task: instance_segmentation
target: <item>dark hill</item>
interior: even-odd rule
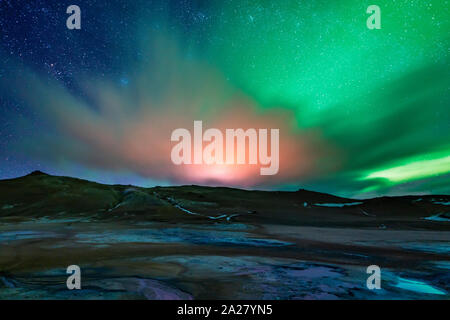
[[[348,199],[322,193],[305,190],[299,190],[294,192],[274,191],[255,191],[232,188],[196,186],[158,187],[148,188],[120,185],[106,185],[75,178],[49,175],[39,171],[35,171],[23,177],[5,180],[0,180],[0,218],[14,219],[22,217],[86,216],[97,219],[130,219],[150,221],[189,222],[195,223],[207,219],[215,219],[226,222],[235,221],[268,224],[311,225],[346,225],[371,226],[389,223],[396,226],[423,224],[423,219],[435,215],[448,214],[449,196],[422,196],[386,197],[363,200]]]

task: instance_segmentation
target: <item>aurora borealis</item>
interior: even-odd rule
[[[359,1],[355,0],[329,1],[168,1],[12,1],[0,0],[1,45],[0,50],[0,136],[0,178],[16,177],[38,169],[49,173],[80,177],[107,183],[127,183],[140,185],[207,184],[266,189],[307,189],[354,197],[407,194],[448,194],[450,190],[450,70],[449,66],[450,16],[448,1]],[[280,172],[274,178],[257,175],[258,168],[175,167],[170,160],[170,131],[180,127],[191,127],[194,120],[202,120],[208,127],[227,128],[280,128]],[[381,30],[369,30],[366,26],[366,7],[376,3],[381,9]],[[66,8],[75,3],[82,9],[81,30],[68,30]]]

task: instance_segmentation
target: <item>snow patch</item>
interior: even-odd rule
[[[352,202],[350,203],[317,203],[313,204],[316,206],[327,207],[341,207],[350,206],[354,206],[359,205],[364,203],[362,202]]]
[[[444,216],[442,215],[444,214],[439,213],[438,214],[423,218],[424,220],[433,221],[440,221],[438,222],[446,221],[450,221],[450,218],[448,218]]]

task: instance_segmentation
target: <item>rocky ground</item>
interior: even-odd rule
[[[385,197],[366,200],[347,199],[304,190],[293,192],[271,192],[192,186],[143,188],[119,185],[104,185],[72,178],[52,176],[37,172],[21,178],[0,181],[0,299],[448,299],[450,290],[450,196]],[[66,286],[66,267],[73,264],[81,266],[82,290],[68,290]],[[368,265],[378,265],[381,269],[381,290],[369,290],[366,286]]]

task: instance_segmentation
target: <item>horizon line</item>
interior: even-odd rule
[[[156,185],[148,187],[131,184],[113,183],[108,183],[72,176],[52,174],[47,173],[40,170],[34,170],[29,173],[24,175],[10,178],[0,178],[0,182],[3,181],[24,178],[28,176],[39,175],[45,175],[55,177],[59,177],[76,179],[98,184],[114,186],[130,186],[147,189],[156,188],[184,187],[188,187],[219,188],[223,188],[239,190],[243,191],[256,192],[274,192],[293,193],[303,191],[324,194],[343,199],[354,200],[367,200],[381,198],[415,197],[425,197],[446,196],[450,196],[450,194],[414,194],[416,195],[408,194],[390,196],[388,195],[383,195],[372,197],[363,198],[349,197],[345,197],[326,192],[324,192],[300,188],[294,191],[284,190],[273,190],[251,189],[243,187],[236,187],[220,185],[210,185],[188,184],[171,185],[165,186]]]

